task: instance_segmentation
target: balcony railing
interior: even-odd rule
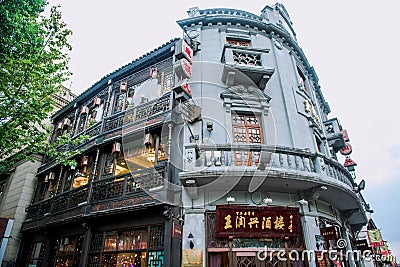
[[[49,220],[60,215],[60,218],[65,219],[72,213],[75,215],[90,215],[91,209],[80,209],[81,207],[92,206],[98,203],[105,202],[124,202],[128,199],[132,200],[136,198],[143,198],[146,190],[164,190],[164,182],[166,169],[165,164],[156,167],[129,173],[115,177],[91,181],[86,185],[67,191],[48,199],[30,205],[27,209],[27,225],[37,222],[43,223],[43,220]],[[136,203],[130,200],[129,204]],[[148,195],[145,200],[149,201]],[[109,209],[113,209],[111,204]],[[62,214],[66,214],[63,218]]]
[[[284,147],[255,144],[220,144],[218,145],[201,145],[197,146],[198,152],[196,152],[196,145],[191,145],[186,147],[186,151],[185,170],[190,171],[200,171],[208,168],[214,170],[222,169],[228,167],[232,169],[236,168],[241,169],[244,167],[255,170],[259,163],[260,152],[266,152],[271,155],[271,160],[268,165],[271,169],[277,169],[290,170],[311,173],[318,173],[327,176],[344,183],[353,188],[353,179],[350,173],[339,163],[319,153],[312,153],[307,150]],[[199,155],[196,161],[195,154]]]

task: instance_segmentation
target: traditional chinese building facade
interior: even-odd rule
[[[281,4],[263,8],[260,16],[243,11],[230,9],[190,9],[188,18],[177,21],[184,33],[184,38],[173,40],[103,78],[55,115],[53,141],[64,134],[77,138],[84,134],[90,138],[79,145],[81,153],[72,157],[78,162],[75,168],[61,166],[53,158],[46,158],[37,175],[38,183],[23,227],[23,240],[19,255],[21,266],[235,266],[321,266],[333,264],[331,260],[315,256],[326,248],[350,250],[357,233],[367,222],[364,204],[351,173],[337,161],[336,153],[346,146],[338,120],[328,118],[330,109],[322,94],[316,74],[299,46],[288,14]],[[282,261],[279,257],[296,252],[300,254],[309,251],[314,253],[311,258]],[[343,260],[334,264],[354,267],[357,263],[353,260]],[[59,147],[66,151],[72,147]]]
[[[188,12],[189,17],[178,22],[195,50],[193,61],[193,76],[189,81],[195,104],[201,107],[201,121],[189,122],[184,131],[183,146],[183,171],[179,175],[184,188],[182,192],[185,220],[183,235],[183,265],[197,264],[207,266],[285,266],[289,263],[293,266],[322,266],[329,265],[354,266],[358,264],[357,260],[343,258],[336,261],[329,260],[324,250],[335,250],[339,253],[351,250],[358,233],[367,220],[365,213],[365,204],[353,176],[338,160],[336,154],[346,146],[341,126],[336,118],[329,118],[330,108],[324,98],[316,74],[299,45],[288,13],[281,4],[264,7],[260,16],[239,10],[191,8]],[[294,258],[289,261],[281,261],[282,255],[287,257],[311,252],[315,255]]]

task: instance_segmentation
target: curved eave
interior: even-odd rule
[[[278,35],[283,38],[287,46],[294,50],[297,55],[301,60],[312,78],[316,92],[322,103],[326,114],[330,114],[331,110],[323,95],[319,84],[318,83],[319,79],[314,69],[308,61],[303,51],[298,44],[296,40],[292,37],[288,31],[274,24],[266,22],[260,19],[255,20],[255,19],[246,17],[220,14],[206,14],[208,15],[203,15],[180,20],[177,21],[178,25],[184,30],[197,25],[201,25],[206,28],[210,23],[214,26],[220,23],[225,27],[241,27],[251,31],[266,35],[271,34]],[[230,25],[226,25],[226,23],[230,23]],[[238,22],[240,26],[237,25]]]
[[[78,103],[78,106],[82,102],[98,93],[99,90],[104,89],[107,85],[109,80],[117,81],[130,74],[139,71],[167,58],[172,56],[173,52],[172,48],[176,45],[174,44],[181,38],[176,38],[171,40],[163,45],[131,62],[131,63],[125,65],[111,73],[107,75],[102,78],[88,89],[82,93],[75,99],[62,109],[57,112],[52,116],[52,121],[56,120],[61,117],[65,114],[73,109],[75,104]]]

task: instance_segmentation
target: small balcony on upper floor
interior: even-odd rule
[[[229,44],[229,43],[224,45],[224,46],[221,58],[221,62],[225,64],[222,76],[222,81],[229,87],[237,85],[257,85],[262,91],[264,88],[276,69],[267,66],[267,54],[269,53],[269,49],[255,48],[241,45]]]
[[[30,230],[59,224],[66,221],[72,221],[81,219],[85,217],[96,217],[111,213],[118,213],[125,212],[129,210],[142,209],[149,206],[160,205],[172,202],[177,189],[167,181],[167,164],[165,162],[154,167],[127,173],[120,175],[103,179],[91,180],[86,184],[30,205],[26,210],[27,214],[26,220],[23,225],[23,230],[28,231]]]
[[[357,211],[349,220],[350,224],[364,223],[363,206],[362,202],[355,191],[355,183],[350,173],[339,163],[319,153],[312,153],[308,150],[258,144],[237,144],[198,145],[194,144],[185,146],[184,163],[184,172],[180,173],[181,182],[191,197],[197,199],[201,190],[225,190],[229,187],[233,190],[253,192],[257,190],[267,190],[272,192],[303,193],[305,198],[312,200],[319,199],[330,203],[340,211],[352,210]],[[322,187],[324,192],[319,192]]]
[[[83,151],[89,149],[95,145],[99,145],[105,142],[109,139],[120,137],[124,134],[143,126],[152,127],[163,123],[173,109],[172,92],[167,92],[160,97],[123,111],[108,116],[99,121],[92,124],[91,125],[72,137],[72,141],[76,139],[80,136],[85,135],[89,137],[78,145],[70,146],[61,146],[57,149],[60,151],[70,150],[79,148]],[[45,156],[43,163],[39,170],[39,173],[56,165],[56,158]],[[58,131],[66,131],[62,127]],[[56,134],[58,137],[62,134]]]

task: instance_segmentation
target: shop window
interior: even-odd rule
[[[164,262],[163,244],[164,236],[164,227],[160,225],[133,229],[124,231],[116,231],[101,233],[95,233],[92,235],[88,259],[88,266],[99,266],[101,261],[101,266],[131,266],[148,267],[163,266]]]
[[[30,251],[28,265],[26,266],[41,266],[43,258],[45,246],[44,242],[36,242],[32,244]]]
[[[58,239],[53,242],[53,246],[50,252],[50,265],[48,266],[62,267],[66,266],[77,267],[79,266],[83,249],[84,235],[79,235],[77,236],[73,236],[63,237]]]
[[[262,128],[261,123],[260,116],[252,114],[247,114],[233,113],[232,116],[233,138],[233,143],[262,144],[263,142]],[[239,151],[235,151],[234,154],[235,161],[235,165],[240,166],[251,166],[258,163],[260,152]]]
[[[231,38],[227,38],[226,40],[228,44],[233,45],[245,47],[250,47],[250,40],[238,39]]]

